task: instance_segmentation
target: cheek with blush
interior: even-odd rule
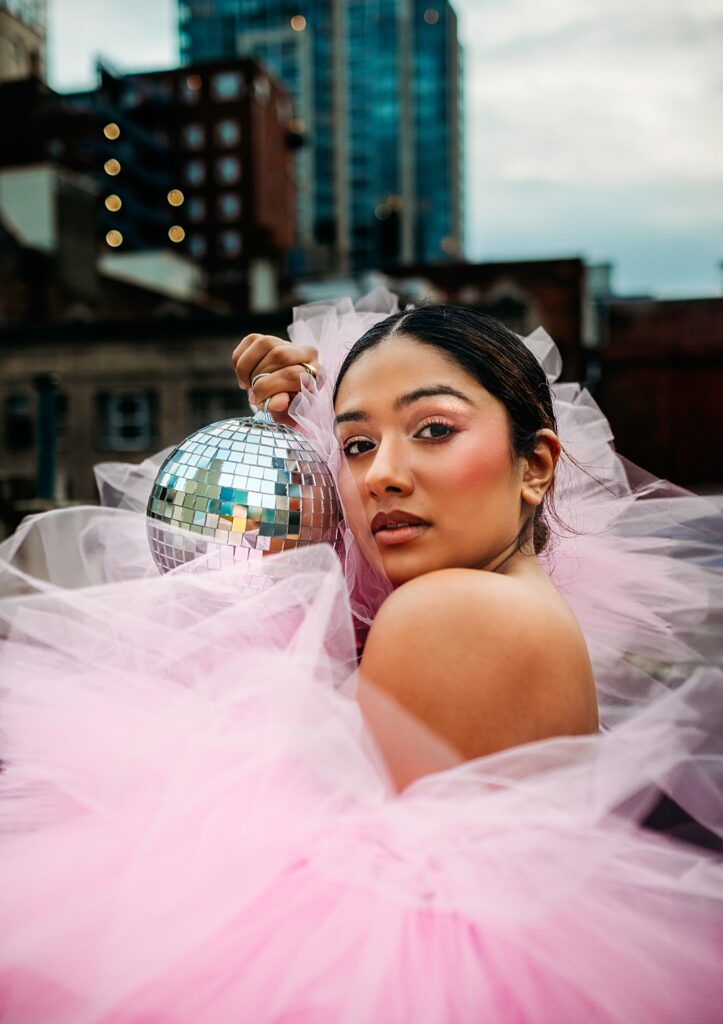
[[[440,482],[452,498],[455,493],[495,489],[497,485],[511,482],[513,473],[508,430],[506,422],[489,424],[483,435],[471,430],[459,437],[457,444],[448,446],[442,465],[443,473]]]

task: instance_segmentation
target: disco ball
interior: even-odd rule
[[[294,429],[276,423],[268,414],[260,412],[256,416],[224,420],[206,426],[189,436],[166,458],[156,477],[147,506],[147,528],[152,555],[160,571],[167,572],[202,555],[211,555],[217,563],[242,567],[245,574],[261,573],[261,560],[268,555],[322,542],[335,543],[341,510],[331,472],[306,438]]]

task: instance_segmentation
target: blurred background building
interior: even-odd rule
[[[92,466],[103,459],[139,461],[208,422],[247,411],[228,362],[235,343],[250,330],[283,335],[295,303],[352,295],[385,285],[405,303],[454,302],[490,313],[524,336],[542,325],[562,348],[565,380],[583,379],[610,418],[619,450],[657,474],[700,491],[723,493],[723,467],[710,445],[723,431],[723,298],[666,300],[615,294],[611,264],[592,264],[576,253],[544,259],[467,262],[463,256],[463,86],[456,17],[450,3],[433,0],[179,0],[180,65],[129,74],[101,59],[94,87],[61,94],[45,82],[45,4],[39,0],[0,0],[0,537],[29,512],[68,502],[95,500]]]
[[[44,80],[46,71],[47,23],[47,0],[0,0],[0,82],[24,78],[32,74]]]
[[[187,62],[249,55],[259,59],[287,85],[293,100],[292,133],[297,137],[298,237],[297,273],[357,272],[371,268],[461,258],[463,247],[463,97],[461,53],[454,10],[447,0],[315,0],[300,5],[295,0],[178,0],[181,59]]]
[[[237,60],[125,76],[100,63],[98,88],[80,93],[59,95],[35,77],[0,84],[0,129],[6,141],[0,156],[0,178],[8,179],[7,168],[25,169],[48,162],[86,176],[97,187],[96,222],[98,244],[107,243],[103,264],[145,283],[158,261],[166,263],[170,250],[201,268],[205,292],[233,308],[269,309],[278,306],[280,289],[285,287],[287,256],[295,241],[293,158],[288,144],[289,100],[284,89],[253,60]],[[6,198],[5,215],[13,217]]]

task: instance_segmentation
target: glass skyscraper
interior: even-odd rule
[[[456,16],[448,0],[178,0],[182,60],[191,62],[236,56],[255,56],[283,81],[293,97],[294,109],[289,127],[292,141],[297,145],[298,237],[308,270],[349,272],[462,257],[462,78]]]

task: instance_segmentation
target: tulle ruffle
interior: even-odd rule
[[[600,736],[552,739],[465,763],[449,749],[446,768],[396,794],[355,700],[356,623],[369,620],[389,586],[346,535],[344,561],[326,545],[276,557],[282,569],[262,593],[242,587],[236,574],[190,565],[160,577],[149,554],[142,511],[161,456],[137,467],[100,467],[100,490],[113,507],[66,510],[27,520],[0,548],[1,711],[0,1020],[56,1024],[165,1022],[428,1022],[716,1024],[723,998],[718,959],[723,938],[723,868],[716,856],[637,827],[662,790],[709,828],[723,834],[722,673],[715,660],[720,617],[720,515],[705,501],[644,476],[615,456],[607,424],[590,396],[573,385],[555,385],[556,411],[568,460],[557,483],[558,526],[547,557],[548,569],[582,624],[594,664],[604,724]],[[330,382],[347,346],[390,304],[382,292],[358,307],[331,304],[304,309],[295,327],[320,348],[328,380],[296,400],[293,415],[336,465],[328,428]],[[391,730],[438,758],[440,741],[393,703],[377,695]],[[556,351],[540,333],[527,341],[553,377]]]

